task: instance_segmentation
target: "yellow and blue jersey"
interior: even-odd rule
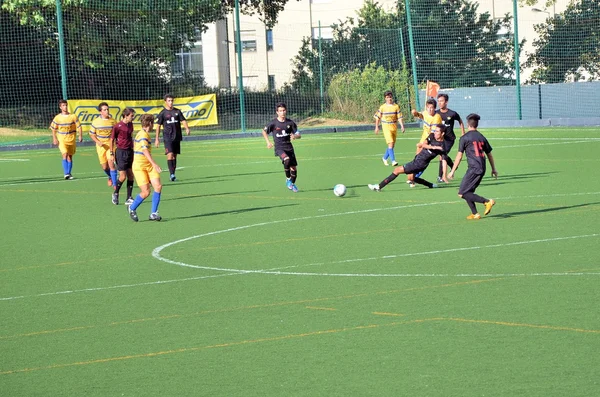
[[[437,113],[432,116],[428,112],[423,112],[423,130],[421,138],[419,142],[422,143],[426,141],[430,133],[432,133],[431,129],[432,125],[441,125],[443,122],[441,116]]]
[[[152,147],[149,133],[141,129],[136,135],[134,141],[134,154],[133,167],[131,167],[135,170],[146,170],[153,167],[151,164],[142,151],[146,148],[151,154]]]
[[[67,115],[61,113],[55,116],[49,128],[57,131],[57,139],[63,143],[68,144],[75,143],[76,139],[75,138],[77,129],[81,128],[81,124],[76,114],[65,114]]]
[[[103,143],[109,143],[110,141],[113,126],[117,123],[113,118],[109,118],[105,119],[101,117],[97,117],[99,118],[94,119],[91,125],[89,134],[94,135]]]
[[[403,118],[400,108],[396,103],[391,104],[384,103],[380,107],[375,114],[374,117],[380,120],[383,128],[390,131],[396,131],[398,121]]]

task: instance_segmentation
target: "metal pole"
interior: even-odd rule
[[[236,30],[235,34],[236,46],[236,53],[238,60],[238,85],[240,100],[240,114],[241,132],[246,132],[245,106],[242,65],[242,50],[241,46],[240,23],[240,17],[239,0],[235,0],[235,10]]]
[[[320,95],[321,113],[324,113],[324,97],[323,76],[323,63],[322,46],[321,27],[321,23],[319,19],[319,25],[318,23],[319,31],[319,36],[318,40],[319,46],[319,61],[320,83]]]
[[[413,84],[415,92],[415,105],[417,110],[421,109],[419,97],[418,85],[417,80],[417,71],[414,44],[412,28],[410,6],[410,0],[405,0],[405,4],[407,19],[408,30],[409,36],[409,42],[411,54],[411,60],[413,79]]]
[[[518,25],[517,0],[513,0],[513,13],[514,21],[513,19],[514,33],[514,51],[516,80],[517,114],[518,120],[522,120],[522,107],[521,98],[520,75],[519,48]]]
[[[67,84],[66,61],[65,51],[64,34],[63,28],[62,7],[61,0],[56,0],[56,12],[58,32],[59,48],[61,78],[62,94],[62,98],[66,100],[68,99],[67,92]]]

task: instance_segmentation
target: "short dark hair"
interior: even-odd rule
[[[60,99],[58,103],[60,108],[60,105],[64,103],[64,104],[68,104],[67,100],[63,99]]]
[[[473,128],[477,128],[478,127],[478,123],[480,119],[480,117],[478,114],[472,113],[467,116],[468,127],[469,126]]]
[[[122,118],[129,116],[131,114],[135,114],[135,110],[131,108],[128,107],[124,109],[122,114]]]
[[[384,92],[384,97],[391,96],[393,97],[393,94],[391,90],[388,90]]]
[[[431,98],[426,101],[426,105],[433,104],[434,108],[437,107],[437,101],[435,99]]]
[[[443,123],[439,124],[437,124],[438,129],[443,133],[445,133],[445,132],[447,128],[447,126]]]
[[[287,110],[287,105],[283,102],[278,102],[276,105],[276,111],[281,107],[282,107]]]
[[[97,108],[99,112],[100,110],[101,112],[102,107],[105,106],[109,107],[108,103],[106,102],[101,102],[98,106]]]
[[[154,122],[154,115],[150,114],[143,114],[141,117],[141,123],[142,127],[147,127],[151,126]]]
[[[441,97],[443,97],[445,100],[447,102],[449,98],[447,94],[443,93],[441,93],[437,95],[438,100]]]
[[[166,102],[168,98],[174,99],[175,98],[173,94],[169,93],[167,93],[166,95],[165,93],[164,100]]]

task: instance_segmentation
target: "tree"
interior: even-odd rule
[[[600,35],[598,31],[600,20],[600,4],[598,0],[580,0],[570,4],[564,12],[547,18],[546,23],[535,25],[534,28],[540,37],[533,42],[534,51],[525,62],[525,66],[534,68],[531,79],[533,83],[539,82],[554,83],[600,79]]]
[[[501,30],[510,31],[512,17],[508,14],[499,20],[493,20],[488,13],[477,14],[478,5],[465,0],[412,0],[411,12],[418,80],[424,81],[428,79],[438,81],[443,88],[512,84],[514,72],[513,37],[511,33],[500,35]],[[401,69],[403,58],[410,64],[410,53],[404,3],[400,1],[397,10],[388,13],[374,0],[366,0],[358,14],[358,18],[348,18],[333,27],[333,41],[322,44],[323,77],[326,86],[336,73],[364,67],[373,62],[388,68]],[[318,47],[311,39],[305,38],[299,53],[293,60],[294,65],[292,89],[314,91],[318,87],[319,75],[319,56]]]
[[[176,55],[183,48],[192,48],[199,34],[207,29],[207,24],[223,19],[233,8],[235,0],[135,0],[123,1],[85,0],[62,0],[63,21],[69,97],[80,98],[141,99],[161,97],[166,91],[187,92],[205,84],[202,76],[187,74],[184,79],[172,74],[171,67]],[[43,33],[42,40],[48,48],[58,53],[56,0],[4,0],[1,8],[25,29],[34,29]],[[278,14],[289,0],[254,1],[238,0],[244,13],[259,13],[266,24],[272,27]],[[61,71],[57,68],[51,77],[54,82]],[[52,92],[55,98],[60,95],[56,92]]]

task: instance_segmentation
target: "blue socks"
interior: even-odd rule
[[[66,159],[63,159],[62,161],[62,165],[64,173],[64,175],[65,175],[69,174],[69,170],[68,163]]]
[[[157,192],[153,192],[152,197],[152,207],[151,212],[154,213],[158,211],[158,207],[160,202],[161,195],[162,194]],[[141,204],[144,200],[141,196],[141,195],[138,194],[134,200],[130,207],[131,210],[136,210]]]
[[[110,175],[109,175],[111,179],[113,186],[117,186],[118,180],[118,174],[117,170],[110,170]]]
[[[151,212],[153,213],[157,212],[160,201],[161,195],[161,193],[155,192],[153,192],[152,199],[152,208]]]
[[[131,204],[130,209],[132,210],[136,210],[139,206],[144,200],[144,199],[138,194],[135,199],[133,203]]]

